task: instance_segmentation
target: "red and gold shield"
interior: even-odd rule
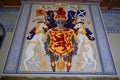
[[[73,30],[64,28],[55,28],[50,30],[49,30],[48,34],[50,37],[50,42],[48,47],[51,52],[59,56],[63,56],[67,54],[68,53],[70,53],[73,49],[74,48],[72,43],[72,39],[74,32]]]

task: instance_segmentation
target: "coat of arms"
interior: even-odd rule
[[[49,33],[50,38],[50,42],[48,47],[50,51],[59,56],[63,56],[66,55],[66,54],[71,52],[74,48],[71,39],[72,41],[73,34],[74,34],[73,30],[68,29],[64,28],[63,29],[61,28],[57,28],[49,30],[48,35]]]
[[[84,70],[86,65],[88,64],[88,59],[92,61],[94,65],[94,66],[91,72],[94,73],[96,69],[97,63],[94,57],[95,52],[94,47],[92,43],[95,39],[94,37],[91,37],[92,33],[85,25],[85,22],[82,22],[77,19],[81,16],[83,12],[85,16],[82,16],[83,17],[81,18],[86,17],[86,12],[85,10],[81,10],[78,6],[70,6],[75,9],[66,11],[65,9],[65,5],[60,5],[55,7],[57,8],[54,10],[48,9],[44,6],[41,7],[41,9],[36,9],[36,15],[37,17],[41,17],[41,19],[37,19],[40,20],[41,20],[37,23],[35,28],[34,28],[29,32],[30,34],[27,38],[27,39],[29,43],[26,49],[25,54],[26,54],[25,56],[24,65],[27,72],[30,72],[27,66],[27,60],[28,62],[31,58],[35,58],[34,57],[35,52],[39,53],[40,57],[40,64],[42,68],[43,71],[47,71],[48,69],[47,67],[50,66],[53,72],[55,72],[57,68],[58,71],[65,71],[69,72],[72,66],[72,57],[73,59],[74,55],[77,55],[78,59],[74,67],[75,67],[75,71],[79,71],[80,65],[81,67],[81,70]],[[38,70],[40,70],[40,68],[38,64],[32,59],[34,63]],[[49,56],[49,60],[51,61],[46,61],[44,58],[45,56]],[[85,60],[85,61],[83,65],[81,66],[82,56]],[[47,62],[49,62],[51,63],[47,66]],[[44,20],[42,21],[42,17]],[[40,47],[37,46],[41,45],[40,46]],[[49,5],[48,8],[50,7]],[[34,21],[35,23],[35,20]]]

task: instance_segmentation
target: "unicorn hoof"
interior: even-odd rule
[[[48,70],[45,66],[44,71],[48,71]]]
[[[75,72],[79,72],[77,71],[80,69],[76,68],[74,70]]]
[[[93,70],[90,72],[94,74],[95,72],[95,70]]]
[[[81,71],[84,71],[84,68],[81,68]]]
[[[30,73],[30,70],[27,70],[24,72],[29,73]]]
[[[36,69],[40,71],[42,69],[38,68]]]

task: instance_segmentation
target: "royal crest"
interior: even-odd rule
[[[94,34],[94,31],[92,30],[94,25],[92,25],[90,14],[88,14],[89,10],[89,6],[81,5],[77,5],[62,3],[58,3],[53,4],[48,4],[38,5],[33,6],[32,10],[30,10],[34,12],[31,15],[28,29],[25,36],[27,36],[28,37],[24,40],[27,42],[25,42],[23,51],[22,51],[24,55],[21,60],[23,60],[20,67],[23,72],[25,67],[25,72],[30,73],[31,71],[35,72],[36,71],[41,72],[43,73],[48,71],[49,72],[69,72],[71,73],[75,71],[76,72],[80,72],[81,74],[81,71],[94,73],[98,70],[97,67],[97,60],[94,55],[96,52],[97,48],[94,49],[94,45],[95,47],[96,45]],[[88,23],[89,21],[89,25]],[[24,64],[24,68],[23,67]]]
[[[74,48],[72,42],[71,38],[72,39],[74,33],[73,30],[64,28],[57,28],[49,30],[48,35],[49,33],[50,38],[50,42],[48,47],[51,52],[59,56],[63,56],[66,55],[66,54],[71,52]]]

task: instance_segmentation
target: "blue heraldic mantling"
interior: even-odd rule
[[[90,36],[93,34],[87,27],[86,29],[86,34],[89,39],[93,41],[95,40],[95,38]]]
[[[48,24],[47,22],[48,29],[54,28],[57,27],[56,20],[54,18],[55,14],[54,16],[54,11],[50,10],[49,10],[45,13],[47,14],[47,18]]]
[[[27,40],[30,40],[34,37],[36,28],[34,28],[28,33],[31,35],[27,36]]]
[[[67,19],[66,24],[64,26],[68,28],[72,28],[73,29],[75,25],[73,22],[75,21],[75,14],[77,13],[72,10],[71,10],[69,11],[68,12],[68,16],[67,14],[68,20]]]
[[[57,27],[56,20],[49,18],[47,18],[48,23],[49,21],[48,27],[49,25],[48,29]]]

